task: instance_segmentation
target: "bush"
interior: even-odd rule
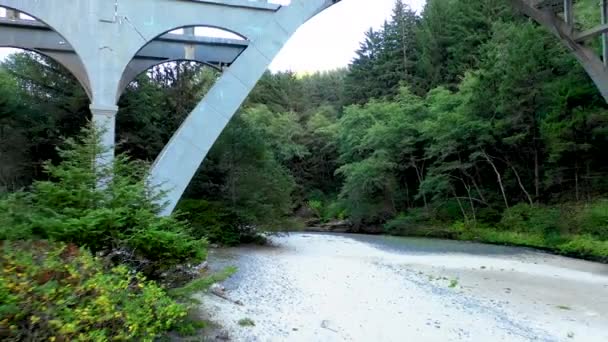
[[[310,208],[317,218],[323,218],[324,216],[324,211],[323,202],[320,200],[309,200],[308,203],[308,207]]]
[[[133,274],[124,266],[118,266],[106,272],[99,261],[88,252],[73,245],[41,242],[5,242],[1,244],[0,267],[0,339],[7,341],[92,341],[125,340],[150,341],[183,321],[187,313],[186,307],[175,302],[159,287],[139,274]]]
[[[568,241],[557,246],[559,253],[592,259],[604,262],[608,262],[608,241],[599,241],[593,237],[588,235],[581,236],[575,236]]]
[[[328,196],[322,199],[310,199],[307,204],[308,208],[310,208],[314,215],[323,222],[326,222],[337,219],[338,220],[345,220],[347,215],[346,216],[346,211],[345,204],[343,200],[337,200]]]
[[[577,220],[579,221],[580,227],[582,233],[592,235],[604,241],[608,240],[608,200],[601,200],[584,207],[577,216]]]
[[[407,213],[402,213],[393,219],[388,221],[384,226],[384,229],[387,234],[395,235],[416,236],[449,237],[449,233],[446,229],[441,229],[439,224],[434,221],[431,214],[426,210],[422,208],[410,209]]]
[[[505,211],[499,225],[500,228],[506,231],[523,232],[538,234],[548,237],[555,235],[559,235],[563,231],[567,232],[572,224],[566,212],[560,208],[539,206],[531,206],[527,204],[518,204]]]
[[[241,229],[240,219],[237,214],[226,208],[219,202],[213,202],[202,200],[186,199],[179,202],[178,210],[181,216],[189,221],[192,227],[192,234],[198,238],[205,238],[211,242],[229,246],[237,245],[244,239],[244,235],[247,233],[245,229]]]
[[[4,226],[0,231],[0,239],[24,239],[28,238],[49,239],[71,243],[89,248],[95,253],[99,251],[108,252],[119,249],[126,250],[136,258],[148,260],[149,270],[181,263],[201,261],[205,256],[205,241],[193,238],[190,234],[188,225],[172,216],[159,218],[161,208],[159,204],[163,195],[146,184],[147,165],[133,161],[124,155],[118,155],[111,165],[96,164],[93,168],[92,161],[96,160],[102,151],[95,130],[87,127],[79,138],[66,140],[66,148],[59,151],[63,161],[57,165],[46,162],[45,171],[51,180],[35,182],[29,192],[15,194],[0,204],[0,221]]]
[[[329,201],[325,208],[324,213],[324,220],[328,221],[332,219],[345,220],[347,216],[347,210],[343,202],[344,201],[335,200]]]
[[[434,218],[442,222],[454,222],[462,219],[463,217],[461,209],[459,204],[457,200],[453,199],[448,199],[443,202],[439,204],[435,203],[431,204],[429,209],[433,211],[432,216],[433,214]]]

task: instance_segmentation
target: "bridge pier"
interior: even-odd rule
[[[115,141],[116,121],[116,117],[119,108],[115,105],[108,105],[90,104],[90,110],[92,114],[92,121],[96,129],[100,133],[99,141],[103,150],[98,157],[96,161],[96,165],[110,165],[113,161],[115,153]]]

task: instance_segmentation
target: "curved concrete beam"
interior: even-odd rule
[[[190,61],[202,63],[221,71],[219,65],[230,66],[249,45],[248,41],[231,39],[176,35],[168,34],[151,42],[138,52],[136,58],[129,63],[122,76],[120,85],[119,96],[120,96],[128,84],[138,76],[147,70],[157,65],[173,61]],[[198,40],[199,44],[195,45]]]
[[[328,0],[294,0],[290,6],[281,8],[265,25],[259,27],[259,33],[251,38],[250,45],[232,65],[227,69],[180,127],[163,150],[153,165],[149,178],[150,183],[166,193],[167,202],[163,214],[168,215],[174,210],[183,193],[213,145],[224,129],[285,43],[291,37],[298,27],[315,15],[335,3]]]
[[[0,47],[6,47],[19,48],[39,53],[53,59],[67,69],[79,82],[91,99],[92,93],[91,86],[85,66],[81,58],[73,52],[69,54],[63,47],[69,47],[70,43],[61,32],[54,29],[47,23],[36,14],[32,13],[31,14],[19,9],[2,4],[0,5],[8,10],[15,10],[28,15],[37,19],[39,21],[27,20],[16,20],[8,18],[0,18],[0,26],[2,26],[2,31],[0,35]],[[22,28],[27,27],[27,32]]]
[[[565,22],[554,13],[550,6],[538,8],[535,6],[543,3],[538,3],[533,0],[510,0],[511,4],[517,9],[543,26],[559,39],[562,44],[574,55],[577,60],[583,67],[598,89],[608,103],[608,71],[604,66],[603,62],[593,49],[577,42],[576,38],[580,34],[571,26]]]

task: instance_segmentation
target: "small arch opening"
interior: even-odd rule
[[[134,158],[153,162],[185,119],[202,99],[220,76],[220,72],[215,68],[204,63],[186,60],[179,60],[158,63],[145,70],[127,85],[118,103],[120,108],[117,117],[116,129],[118,145],[117,152],[126,152]]]
[[[26,50],[36,52],[52,59],[63,66],[66,69],[77,79],[90,97],[90,87],[88,75],[85,67],[78,53],[74,50],[69,42],[56,30],[39,19],[17,10],[5,7],[0,7],[0,48],[13,48]],[[0,53],[0,58],[5,58],[14,50],[6,50]]]
[[[43,163],[48,160],[55,162],[59,160],[56,148],[62,144],[64,137],[75,136],[90,118],[89,99],[85,90],[72,74],[60,64],[51,58],[37,52],[20,49],[0,47],[0,193],[4,191],[13,191],[28,185],[33,181],[47,178],[43,171]]]
[[[190,61],[208,65],[220,71],[231,65],[248,46],[249,42],[243,37],[231,31],[215,27],[205,26],[186,26],[171,30],[159,36],[141,48],[135,55],[123,72],[120,87],[118,93],[119,98],[127,85],[139,75],[155,66],[163,63],[183,61]]]

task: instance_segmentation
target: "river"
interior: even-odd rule
[[[222,325],[221,329],[208,329],[208,340],[226,339],[229,335],[231,341],[518,341],[608,341],[608,265],[561,257],[527,249],[443,240],[338,234],[297,233],[273,238],[271,247],[243,247],[211,250],[209,259],[211,267],[216,270],[229,265],[238,266],[238,272],[224,283],[227,297],[243,305],[238,305],[212,294],[200,294],[201,312]],[[241,326],[238,321],[249,318],[255,326]]]

